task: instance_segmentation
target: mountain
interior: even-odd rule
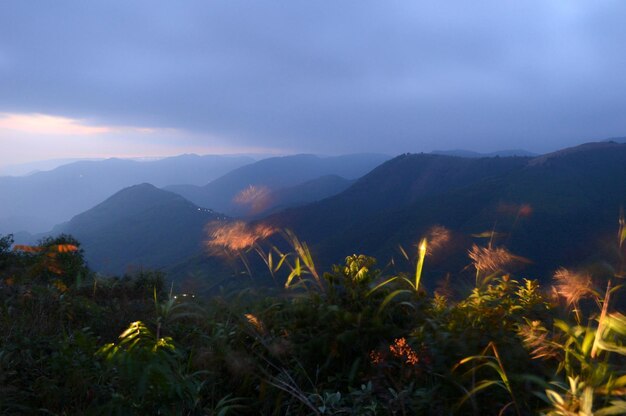
[[[283,211],[257,221],[260,225],[266,223],[278,228],[291,228],[298,236],[312,245],[316,261],[323,267],[335,262],[341,262],[346,256],[355,253],[386,254],[378,250],[384,247],[393,228],[385,229],[384,222],[397,219],[394,214],[401,208],[411,206],[423,198],[438,197],[456,189],[461,189],[473,183],[489,180],[493,177],[505,176],[525,166],[530,158],[492,158],[474,159],[425,154],[413,155],[405,154],[382,164],[358,180],[341,193],[311,204]],[[185,265],[180,265],[174,272],[183,275],[202,270],[206,267],[199,257]]]
[[[365,174],[380,164],[389,159],[388,156],[376,154],[361,154],[330,157],[321,157],[313,155],[300,154],[291,156],[269,158],[238,168],[211,182],[204,186],[171,186],[164,188],[179,194],[200,206],[206,207],[233,216],[249,216],[260,214],[256,207],[264,205],[260,202],[270,193],[279,189],[291,187],[328,175],[336,175],[349,179],[355,179]]]
[[[66,233],[74,236],[82,243],[89,266],[98,272],[116,274],[122,273],[130,267],[162,268],[173,265],[201,251],[205,227],[208,222],[225,220],[224,216],[207,209],[199,207],[176,194],[156,188],[152,185],[144,183],[123,189],[95,207],[74,217],[68,222],[54,228],[52,234]]]
[[[233,156],[214,156],[182,155],[155,161],[142,162],[120,159],[110,159],[99,161],[81,161],[62,166],[50,171],[38,173],[23,177],[0,177],[0,194],[3,198],[0,208],[0,233],[14,233],[20,231],[39,232],[48,231],[53,225],[69,220],[72,216],[84,211],[103,201],[114,193],[125,187],[141,183],[148,182],[160,187],[179,183],[203,184],[232,170],[253,162],[252,158]]]
[[[209,209],[199,207],[177,194],[157,188],[152,185],[145,183],[123,189],[100,204],[72,218],[69,222],[56,226],[50,234],[55,235],[62,233],[71,234],[81,242],[90,266],[96,271],[107,274],[120,274],[131,268],[157,268],[176,271],[177,264],[204,251],[203,242],[207,237],[206,227],[208,223],[228,223],[228,218]],[[330,193],[338,193],[353,182],[333,175],[307,182],[292,188],[285,188],[271,194],[273,203],[280,207],[298,205],[306,193],[306,200],[322,198]],[[218,276],[230,276],[237,265],[227,265],[223,258],[203,259],[202,268],[194,276],[203,275],[205,280]],[[21,243],[33,244],[38,236],[18,235],[15,240]]]
[[[408,249],[428,233],[446,234],[447,246],[439,260],[434,254],[429,260],[428,273],[442,277],[447,271],[456,274],[468,264],[467,251],[475,241],[484,245],[486,241],[470,236],[496,229],[495,243],[505,245],[515,253],[531,260],[525,270],[533,276],[547,277],[558,267],[582,264],[614,243],[620,209],[626,201],[626,145],[613,143],[592,143],[534,158],[463,158],[429,154],[403,155],[388,161],[360,179],[344,192],[316,203],[284,211],[262,220],[274,226],[291,229],[311,246],[315,256],[323,266],[340,261],[346,256],[356,252],[377,256],[383,263],[394,257],[399,260],[399,243]]]
[[[326,175],[294,186],[278,189],[268,193],[265,199],[264,209],[259,212],[259,216],[266,215],[280,211],[287,208],[303,205],[321,200],[340,193],[353,184],[355,180],[346,179],[337,175]]]
[[[516,149],[504,150],[493,152],[485,153],[481,153],[473,151],[460,149],[454,150],[436,150],[430,153],[440,155],[453,156],[473,158],[492,157],[511,157],[515,156],[528,157],[532,157],[539,156],[535,153],[531,152],[521,149]]]
[[[0,167],[0,176],[26,176],[43,171],[48,171],[64,165],[80,161],[90,160],[94,161],[103,159],[91,159],[69,158],[67,159],[51,159],[39,161],[7,165]]]
[[[428,285],[450,272],[452,276],[471,275],[467,253],[474,243],[485,246],[490,239],[495,246],[505,246],[517,255],[527,258],[523,277],[547,278],[560,266],[579,266],[592,263],[595,257],[609,260],[599,267],[598,277],[610,272],[608,264],[616,260],[614,245],[619,213],[626,200],[626,144],[606,143],[586,144],[533,158],[521,157],[467,158],[428,154],[404,154],[385,162],[357,180],[352,182],[337,176],[325,176],[290,187],[280,187],[268,193],[275,208],[275,213],[252,222],[249,232],[259,225],[292,229],[300,239],[307,242],[320,269],[342,261],[348,254],[361,253],[376,256],[383,268],[391,258],[397,266],[402,260],[399,245],[414,255],[415,245],[424,235],[429,238],[431,253],[427,258],[424,282]],[[225,217],[193,204],[179,195],[145,184],[123,190],[98,206],[78,216],[54,231],[71,233],[83,242],[89,261],[97,270],[118,273],[130,264],[167,268],[175,278],[201,275],[203,279],[234,274],[222,260],[202,254],[206,223]],[[279,208],[301,203],[303,194],[321,199],[316,202],[277,212]],[[331,188],[339,193],[325,198]],[[259,267],[253,260],[247,267]],[[411,268],[410,263],[404,263],[405,270]]]
[[[267,220],[277,226],[291,228],[308,241],[318,241],[344,235],[346,230],[370,230],[383,218],[391,216],[403,208],[415,205],[424,200],[436,199],[456,190],[462,189],[475,183],[486,182],[492,178],[504,177],[524,167],[530,159],[526,158],[466,158],[427,154],[404,154],[386,162],[358,180],[347,190],[331,198],[271,216]],[[354,249],[358,249],[361,244],[357,243]]]

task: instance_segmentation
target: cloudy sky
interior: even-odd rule
[[[589,1],[567,0],[400,1],[286,0],[119,1],[3,0],[0,4],[0,164],[65,157],[152,156],[186,153],[319,153],[382,152],[388,154],[462,148],[484,151],[512,148],[543,152],[595,139],[626,135],[626,4],[623,0]]]

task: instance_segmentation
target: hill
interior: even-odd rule
[[[291,156],[268,158],[236,169],[213,181],[204,186],[171,186],[166,189],[179,194],[200,206],[206,207],[233,216],[243,216],[258,215],[260,211],[256,209],[255,201],[262,201],[270,192],[283,188],[292,187],[328,175],[336,175],[349,179],[355,179],[365,174],[389,158],[385,155],[371,154],[362,154],[331,157],[323,157],[302,154]]]
[[[377,167],[341,193],[311,204],[277,213],[258,221],[282,228],[291,228],[304,240],[312,244],[316,260],[325,265],[334,262],[341,262],[345,256],[358,252],[378,255],[394,228],[386,230],[382,224],[390,220],[396,220],[396,212],[402,208],[410,206],[422,198],[434,197],[494,177],[504,176],[525,166],[530,158],[492,158],[474,159],[425,154],[413,155],[406,154],[395,158]],[[205,268],[200,258],[186,265],[180,265],[175,272],[182,275]]]
[[[71,234],[82,243],[89,264],[94,270],[104,273],[119,274],[131,267],[161,268],[175,264],[201,251],[205,225],[210,221],[225,220],[224,216],[207,209],[198,207],[176,194],[159,189],[148,183],[125,188],[93,208],[74,217],[68,222],[54,228],[53,234],[64,233]]]
[[[293,229],[302,239],[308,241],[322,265],[340,261],[346,256],[360,251],[383,259],[399,258],[398,243],[409,248],[437,226],[436,230],[445,230],[450,240],[444,256],[430,258],[430,273],[458,272],[469,263],[467,252],[473,242],[486,242],[470,238],[471,234],[494,230],[500,233],[496,243],[505,244],[514,252],[533,261],[526,269],[531,274],[547,276],[560,266],[579,265],[614,242],[619,212],[626,199],[626,145],[601,143],[585,145],[536,158],[461,158],[433,155],[402,155],[382,165],[359,180],[343,193],[319,202],[271,216],[263,220],[275,226]]]
[[[181,155],[181,156],[146,162],[120,159],[109,159],[101,161],[85,161],[68,164],[49,171],[36,173],[25,177],[0,177],[0,194],[6,196],[0,205],[0,233],[14,233],[19,231],[40,232],[48,231],[56,224],[69,220],[72,216],[84,211],[103,201],[114,193],[125,187],[146,182],[159,186],[184,183],[198,184],[205,183],[229,171],[254,161],[248,157]]]
[[[458,276],[469,263],[467,253],[474,243],[485,246],[490,236],[494,246],[506,246],[514,253],[530,260],[523,270],[531,277],[548,277],[560,266],[578,266],[593,263],[594,257],[616,260],[609,247],[614,243],[620,209],[626,201],[626,144],[592,143],[533,158],[523,157],[467,158],[428,154],[404,154],[384,163],[337,194],[306,205],[281,211],[257,220],[256,223],[294,230],[301,240],[307,241],[320,268],[343,261],[346,256],[356,253],[372,255],[380,259],[382,268],[390,260],[403,261],[398,246],[402,245],[409,253],[414,253],[414,245],[425,235],[431,242],[431,253],[425,273],[432,283],[448,273]],[[107,262],[101,259],[120,258],[115,270],[121,270],[124,264],[166,265],[176,278],[213,271],[219,261],[200,253],[206,223],[219,215],[203,209],[175,194],[144,185],[148,190],[131,188],[111,199],[104,205],[75,218],[57,231],[70,232],[84,242],[88,255],[102,271]],[[325,194],[329,187],[350,185],[337,176],[327,176],[293,187],[268,192],[276,207],[302,202],[297,197],[308,192],[310,198],[321,188]],[[203,214],[193,222],[191,212]],[[608,273],[606,263],[598,275]],[[109,251],[111,246],[118,246],[115,253]],[[171,243],[184,241],[185,247]],[[168,250],[177,253],[169,258]],[[150,249],[139,251],[146,244]],[[182,260],[195,255],[189,262]]]

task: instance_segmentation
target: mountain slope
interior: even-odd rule
[[[124,189],[97,206],[72,218],[69,222],[55,227],[53,233],[69,233],[82,242],[88,262],[93,269],[105,273],[122,273],[129,267],[139,267],[158,268],[172,265],[201,251],[205,225],[210,221],[223,220],[223,216],[207,209],[200,208],[176,194],[161,190],[149,184],[141,184]]]
[[[315,239],[335,233],[342,234],[342,228],[355,224],[359,224],[372,215],[381,215],[410,205],[421,199],[449,192],[489,178],[502,176],[521,168],[529,161],[525,158],[488,158],[476,159],[423,154],[405,154],[385,163],[360,179],[352,186],[340,194],[320,202],[288,211],[271,219],[285,225],[298,225],[297,231],[301,230]],[[299,224],[305,224],[311,217],[316,219],[310,230]]]
[[[529,277],[538,278],[549,276],[559,266],[577,266],[594,255],[605,257],[607,247],[614,242],[620,207],[626,203],[626,144],[600,143],[585,145],[534,158],[517,157],[465,158],[426,154],[402,155],[382,164],[340,193],[311,204],[278,212],[257,222],[294,230],[301,240],[308,242],[321,269],[355,252],[378,256],[382,267],[392,258],[401,261],[398,244],[414,255],[414,244],[424,235],[429,236],[433,252],[427,259],[424,283],[430,284],[449,272],[456,277],[468,264],[467,251],[475,243],[486,246],[487,240],[471,236],[493,231],[493,244],[505,245],[515,253],[531,260],[525,269]],[[97,207],[75,218],[57,230],[71,233],[84,242],[86,251],[99,270],[122,270],[124,265],[141,263],[153,267],[167,266],[170,271],[186,276],[214,269],[217,260],[201,256],[205,224],[220,215],[201,209],[178,195],[145,185],[121,192]],[[325,181],[342,184],[336,177],[325,177],[285,191],[285,195],[299,196],[304,188],[314,189]],[[195,254],[195,258],[187,264],[182,260]],[[278,195],[281,191],[273,191],[267,195]],[[608,261],[614,259],[614,254],[608,254]]]
[[[206,207],[234,216],[245,216],[257,214],[250,206],[250,200],[272,191],[282,188],[291,187],[327,175],[336,175],[350,179],[358,178],[388,159],[386,155],[362,154],[331,157],[320,157],[312,155],[298,155],[265,159],[252,164],[241,167],[201,187],[195,186],[173,186],[165,188],[179,194],[200,206]]]
[[[48,231],[53,225],[69,220],[72,216],[92,207],[124,187],[146,182],[161,186],[183,183],[201,184],[222,175],[231,170],[252,162],[252,159],[245,157],[184,155],[150,162],[140,162],[129,160],[113,159],[77,162],[59,167],[51,171],[38,173],[24,177],[0,177],[0,195],[4,195],[0,208],[0,233],[17,232],[23,230],[33,232]]]
[[[451,272],[457,272],[469,263],[466,254],[472,243],[471,234],[495,229],[505,235],[495,242],[508,245],[514,252],[533,260],[528,269],[533,273],[547,275],[557,267],[577,264],[594,253],[595,248],[614,240],[620,206],[626,202],[626,145],[612,143],[586,145],[533,159],[517,158],[464,159],[434,155],[403,155],[380,166],[341,194],[308,206],[292,209],[270,217],[264,220],[274,225],[293,229],[302,239],[308,241],[323,264],[340,261],[343,257],[358,252],[375,255],[385,261],[398,254],[398,243],[410,248],[435,225],[445,226],[454,237],[445,261]],[[430,271],[441,271],[432,258]]]
[[[314,179],[294,186],[278,189],[269,193],[267,196],[266,208],[258,215],[267,215],[273,212],[277,212],[287,208],[303,205],[314,202],[333,196],[342,192],[355,183],[355,180],[349,180],[336,175],[327,175]]]
[[[316,261],[325,266],[332,262],[341,262],[345,256],[358,252],[376,254],[385,246],[386,238],[391,236],[395,228],[387,229],[380,224],[391,221],[390,225],[396,227],[394,221],[402,219],[394,214],[401,208],[410,206],[423,198],[433,198],[476,182],[487,181],[491,178],[505,176],[524,167],[530,158],[497,158],[473,159],[421,154],[399,156],[379,166],[341,193],[311,204],[283,211],[260,220],[280,228],[291,228],[304,240],[312,244]],[[206,267],[197,259],[193,262],[178,268],[177,272],[188,273]]]

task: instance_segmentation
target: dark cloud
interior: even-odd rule
[[[171,128],[228,137],[234,144],[322,152],[377,151],[391,153],[449,148],[470,148],[481,150],[525,147],[538,152],[591,139],[626,134],[626,54],[622,51],[626,40],[626,3],[618,1],[595,2],[547,1],[420,2],[402,1],[196,1],[178,2],[136,1],[22,1],[3,1],[0,24],[0,112],[35,112],[88,119],[96,123]]]

